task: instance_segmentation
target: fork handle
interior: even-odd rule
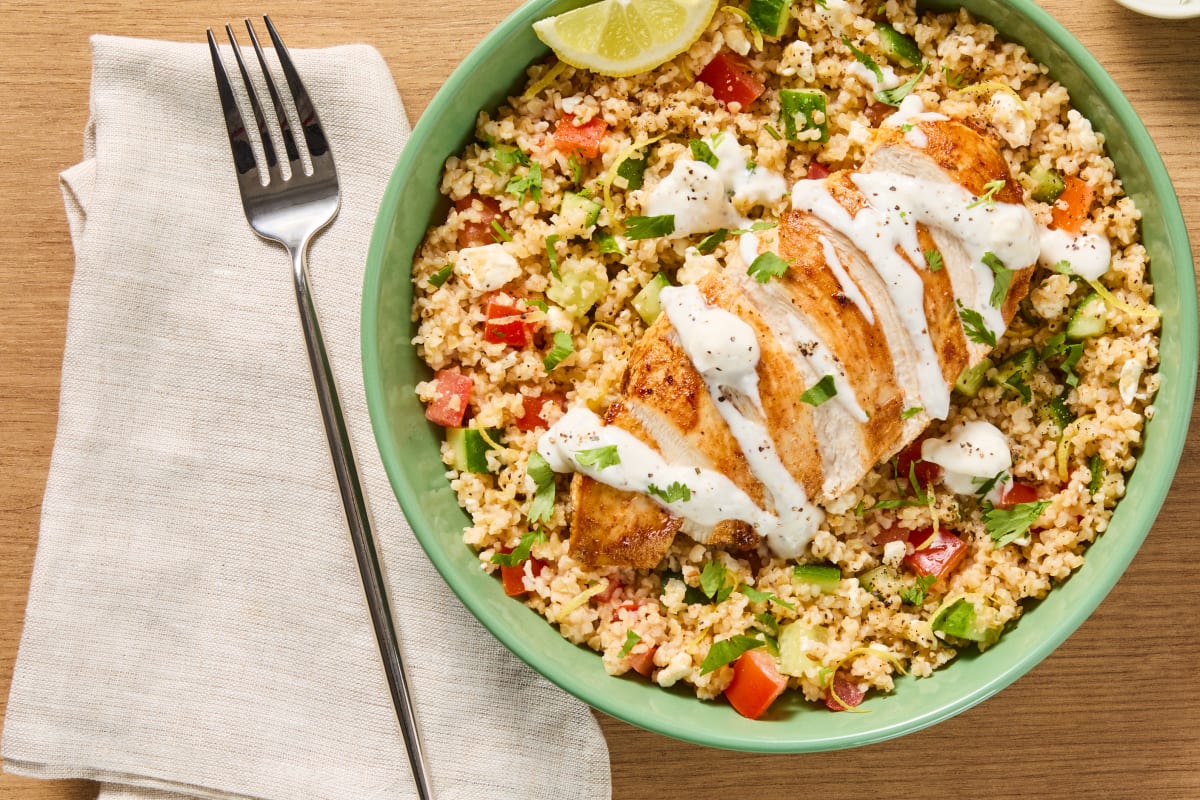
[[[310,291],[306,263],[307,241],[292,251],[295,290],[310,364],[343,504],[375,634],[420,800],[432,800],[433,796],[398,641],[370,523],[369,515],[354,459],[352,449]]]

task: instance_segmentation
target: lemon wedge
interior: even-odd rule
[[[533,26],[536,35],[555,52],[559,59],[573,66],[613,77],[624,77],[649,71],[684,51],[702,35],[721,0],[601,0],[595,3],[535,22]]]

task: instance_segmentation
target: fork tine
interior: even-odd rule
[[[240,180],[247,178],[258,181],[258,170],[253,150],[247,132],[244,121],[239,109],[212,30],[208,28],[207,36],[219,94],[236,169]]]
[[[235,57],[255,120],[266,159],[269,178],[268,183],[281,178],[278,162],[274,146],[263,111],[241,53],[241,49],[230,26],[226,24],[225,29],[233,50]]]
[[[288,160],[291,164],[293,173],[304,171],[290,121],[283,104],[270,69],[265,58],[264,52],[249,19],[243,19],[258,61],[276,115]]]
[[[303,132],[313,163],[314,173],[323,172],[326,176],[334,172],[333,158],[313,103],[282,41],[269,17],[264,15],[264,20],[292,95]]]

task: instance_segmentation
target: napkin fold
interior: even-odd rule
[[[62,375],[61,405],[24,628],[3,730],[3,765],[11,772],[46,778],[80,777],[103,781],[102,797],[121,800],[180,797],[386,800],[416,796],[374,639],[315,398],[285,253],[253,235],[243,216],[206,46],[98,36],[93,39],[93,82],[84,161],[61,175],[76,257]],[[611,797],[607,748],[591,711],[518,662],[470,616],[428,563],[394,499],[374,446],[362,386],[358,333],[362,272],[378,201],[409,129],[392,77],[375,49],[359,45],[293,53],[331,141],[342,189],[341,214],[309,251],[312,287],[372,512],[437,798],[583,800]]]

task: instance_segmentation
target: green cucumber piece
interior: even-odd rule
[[[979,617],[975,605],[965,598],[960,598],[951,603],[943,604],[930,620],[930,629],[958,638],[983,643],[991,643],[997,641],[1001,633],[1001,627],[985,624]]]
[[[607,272],[602,264],[586,262],[569,258],[563,260],[559,266],[559,274],[552,277],[545,294],[551,301],[560,306],[573,318],[583,317],[608,291],[609,285]]]
[[[780,115],[785,137],[790,140],[827,142],[829,137],[825,93],[819,90],[803,90],[781,89],[779,93],[781,111]]]
[[[919,47],[911,37],[900,32],[887,22],[876,22],[876,29],[883,51],[888,59],[902,66],[915,67],[922,63],[923,59]]]
[[[559,212],[561,217],[568,218],[573,217],[577,214],[581,215],[584,222],[584,227],[590,227],[596,224],[602,207],[600,203],[579,193],[571,192],[566,192],[563,196]]]
[[[978,364],[964,368],[955,383],[954,391],[967,398],[974,398],[983,384],[987,373],[994,365],[990,358],[985,357]]]
[[[798,621],[784,626],[779,633],[779,668],[781,673],[795,677],[802,677],[808,668],[819,665],[817,662],[807,657],[808,648],[805,643],[827,643],[829,636],[828,628],[818,625],[811,625]]]
[[[1097,293],[1093,292],[1087,296],[1081,304],[1075,310],[1066,327],[1066,335],[1069,340],[1080,340],[1097,336],[1105,331],[1107,324],[1107,311],[1103,298]]]
[[[998,385],[1004,385],[1015,379],[1021,382],[1025,382],[1036,368],[1038,361],[1038,353],[1036,348],[1031,347],[1020,350],[1004,359],[997,368],[997,374],[994,382]]]
[[[868,571],[859,576],[858,580],[861,588],[879,597],[884,598],[897,595],[906,585],[895,568],[888,565],[883,564]]]
[[[489,472],[486,454],[492,447],[487,438],[497,441],[498,430],[489,430],[486,435],[478,428],[449,428],[446,432],[446,440],[451,445],[453,453],[452,467],[461,472],[484,473]]]
[[[646,325],[650,325],[657,319],[661,312],[660,294],[663,289],[671,284],[665,274],[659,271],[634,297],[630,302]]]
[[[790,17],[789,13],[793,0],[750,0],[747,12],[754,27],[765,36],[773,38],[781,37],[786,30]]]
[[[1035,162],[1027,168],[1027,173],[1033,180],[1035,184],[1030,196],[1037,202],[1054,203],[1064,190],[1065,185],[1061,176],[1056,170],[1043,166],[1039,163]]]
[[[816,587],[823,593],[831,593],[837,589],[842,577],[840,568],[833,565],[815,564],[795,565],[793,576],[794,580],[803,583],[807,583]]]

